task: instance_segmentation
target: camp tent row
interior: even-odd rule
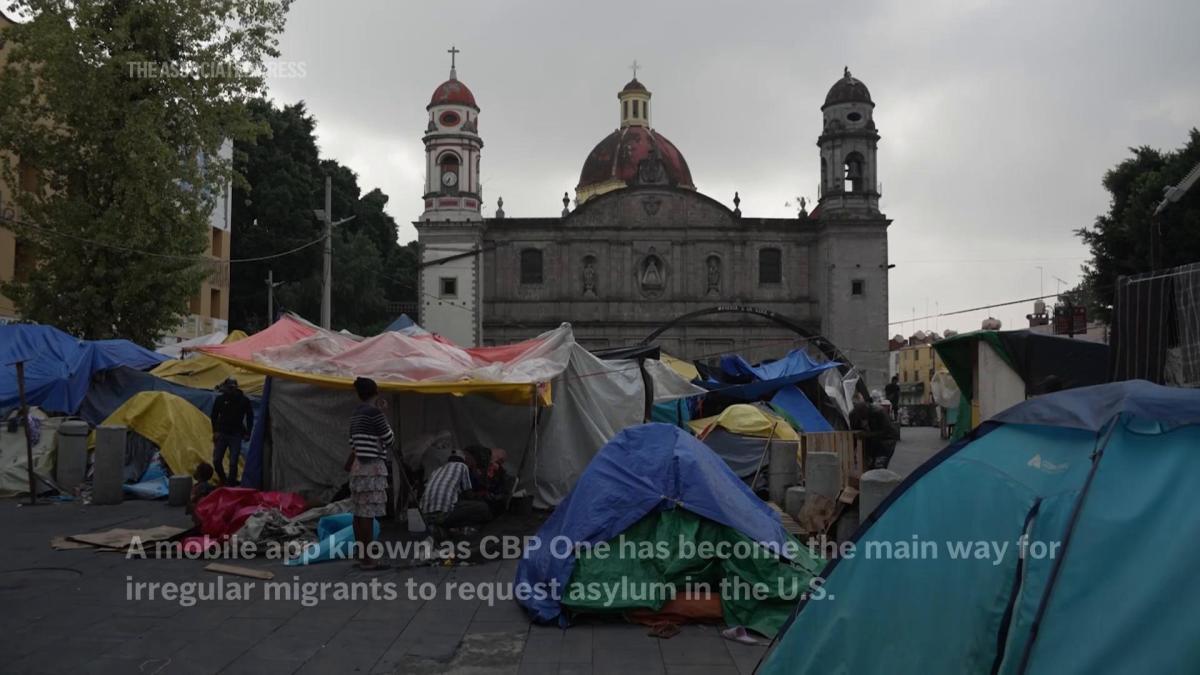
[[[344,483],[345,425],[357,401],[351,387],[355,377],[372,377],[389,403],[390,417],[409,466],[418,466],[430,439],[448,431],[457,448],[474,443],[505,449],[522,487],[532,494],[536,507],[553,507],[564,497],[597,451],[622,428],[643,422],[648,405],[704,393],[657,359],[601,360],[576,343],[568,323],[525,342],[495,347],[461,348],[438,336],[412,330],[390,331],[361,341],[314,326],[294,316],[285,316],[268,328],[237,342],[199,347],[198,352],[244,370],[272,376],[264,392],[271,439],[247,460],[247,473],[259,462],[264,487],[297,491],[314,500],[328,499]]]

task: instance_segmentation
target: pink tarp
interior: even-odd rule
[[[264,492],[249,488],[218,488],[200,501],[195,508],[195,514],[200,524],[203,534],[212,537],[231,535],[241,529],[248,517],[260,510],[271,508],[279,509],[286,517],[294,517],[306,510],[305,500],[298,494],[283,492]]]
[[[208,354],[248,361],[253,360],[254,354],[267,348],[293,344],[317,333],[322,329],[291,315],[286,315],[266,329],[236,342],[198,347],[197,350]]]

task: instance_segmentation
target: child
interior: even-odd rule
[[[211,482],[214,473],[214,469],[212,465],[202,461],[193,472],[193,478],[194,482],[187,510],[187,514],[193,514],[196,504],[202,499],[213,491],[214,487]]]

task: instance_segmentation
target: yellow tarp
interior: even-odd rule
[[[187,359],[167,360],[149,372],[153,375],[181,385],[203,389],[213,389],[227,378],[232,377],[237,380],[240,388],[248,395],[257,396],[261,395],[265,380],[263,374],[239,368],[206,354],[196,353]],[[232,333],[222,342],[226,344],[245,338],[246,334],[239,330]]]
[[[124,425],[156,444],[159,448],[163,459],[174,474],[192,474],[198,464],[211,461],[212,451],[212,427],[209,418],[192,404],[174,394],[158,391],[144,391],[133,396],[104,421],[103,425]],[[94,445],[94,435],[89,444]]]
[[[686,379],[690,382],[696,380],[700,375],[698,370],[692,363],[685,361],[664,353],[660,353],[660,360],[678,374]]]
[[[776,439],[798,441],[799,436],[794,428],[782,418],[766,412],[755,406],[748,404],[736,404],[730,406],[719,415],[690,421],[689,424],[694,434],[703,439],[716,425],[739,435],[767,438],[772,436]]]

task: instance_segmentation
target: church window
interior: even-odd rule
[[[865,287],[865,281],[860,279],[856,279],[851,281],[851,294],[854,296],[860,296],[864,295]]]
[[[444,298],[457,298],[457,277],[442,277],[440,280],[440,296]]]
[[[543,255],[542,251],[538,249],[529,248],[521,251],[520,256],[520,284],[539,284],[543,283]]]
[[[859,192],[863,190],[864,164],[862,155],[856,152],[852,152],[846,157],[844,169],[844,190],[848,192]]]
[[[623,116],[626,118],[630,117],[629,116],[629,101],[624,101],[623,104]]]
[[[634,99],[633,104],[633,117],[639,117],[639,101]]]
[[[781,250],[777,248],[764,248],[759,250],[759,284],[779,284],[782,280],[782,257]]]
[[[643,117],[648,120],[649,116],[649,101],[645,101],[643,104]]]

